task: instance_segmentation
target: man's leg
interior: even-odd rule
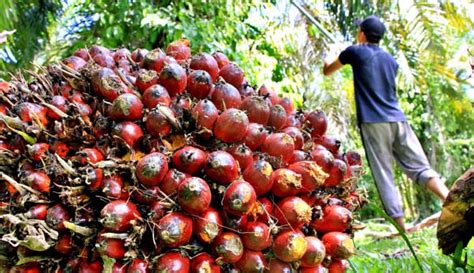
[[[364,148],[365,148],[366,156],[382,202],[385,210],[390,217],[391,217],[404,229],[403,215],[404,216],[401,199],[394,181],[393,173],[392,140],[393,139],[391,125],[390,123],[362,123],[360,127]]]
[[[432,169],[420,143],[410,126],[407,122],[399,122],[397,125],[397,131],[395,132],[394,155],[399,165],[408,177],[419,184],[425,187],[432,192],[439,198],[444,201],[449,193],[448,189],[437,172]]]

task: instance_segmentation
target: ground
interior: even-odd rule
[[[405,273],[420,272],[414,257],[411,253],[405,241],[400,237],[392,239],[377,239],[375,235],[394,231],[393,227],[376,221],[363,222],[368,228],[356,233],[354,242],[358,250],[356,256],[350,259],[352,268],[349,272],[365,273],[380,272],[401,272]],[[436,227],[431,227],[408,235],[408,237],[418,257],[423,268],[423,272],[430,272],[434,273],[441,272],[471,272],[461,269],[453,269],[453,261],[451,256],[443,255],[441,251],[437,246]],[[473,256],[473,243],[471,240],[469,253]]]

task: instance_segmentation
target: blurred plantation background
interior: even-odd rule
[[[338,136],[346,147],[363,152],[356,124],[351,70],[348,66],[331,78],[323,78],[321,69],[324,54],[331,45],[328,39],[315,27],[308,22],[289,1],[271,1],[249,0],[236,1],[212,0],[167,1],[101,0],[2,0],[0,4],[0,32],[15,30],[0,46],[0,78],[6,80],[19,68],[35,69],[32,63],[40,65],[61,60],[79,48],[98,43],[108,47],[149,48],[164,47],[170,42],[182,37],[189,39],[194,53],[201,51],[222,51],[245,70],[250,83],[257,85],[265,84],[283,93],[289,94],[298,105],[310,108],[321,107],[331,119],[330,133]],[[372,14],[382,17],[389,30],[381,45],[395,56],[399,64],[398,93],[403,109],[420,139],[433,166],[451,183],[470,166],[474,165],[474,112],[468,94],[473,94],[472,78],[468,79],[471,72],[469,62],[474,42],[474,8],[470,1],[383,1],[354,0],[318,1],[313,0],[304,2],[306,8],[332,33],[347,44],[352,44],[355,35],[354,20]],[[407,214],[413,220],[426,216],[439,209],[440,205],[433,197],[411,183],[399,170],[396,178],[403,196]],[[379,202],[368,167],[359,185],[369,193],[371,202]],[[379,217],[369,207],[360,212],[360,219]]]

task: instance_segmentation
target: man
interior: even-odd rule
[[[324,75],[330,75],[347,64],[352,65],[358,122],[368,162],[384,207],[388,215],[396,221],[402,229],[406,230],[403,219],[404,215],[400,196],[394,182],[392,161],[395,160],[409,178],[431,191],[441,199],[445,200],[449,191],[442,181],[440,175],[432,169],[417,138],[413,132],[398,104],[395,82],[398,65],[392,56],[378,46],[386,30],[385,26],[377,16],[370,16],[362,21],[357,22],[358,29],[357,40],[358,44],[349,47],[340,53],[337,60],[324,60]]]

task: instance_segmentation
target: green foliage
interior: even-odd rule
[[[399,237],[391,239],[375,239],[363,231],[359,233],[356,233],[355,244],[358,250],[358,254],[350,259],[353,269],[348,272],[361,273],[368,273],[391,272],[395,273],[402,272],[419,272],[420,270],[415,258],[411,255],[406,247],[406,243],[403,239]],[[453,262],[453,256],[444,256],[437,247],[436,232],[435,228],[429,228],[412,234],[408,234],[407,236],[415,251],[423,269],[422,272],[444,273],[461,272],[471,272],[472,268],[467,267],[463,264],[457,264]],[[377,222],[367,222],[367,229],[371,232],[388,230],[386,225],[377,224]],[[472,246],[462,251],[470,261],[473,257]]]

